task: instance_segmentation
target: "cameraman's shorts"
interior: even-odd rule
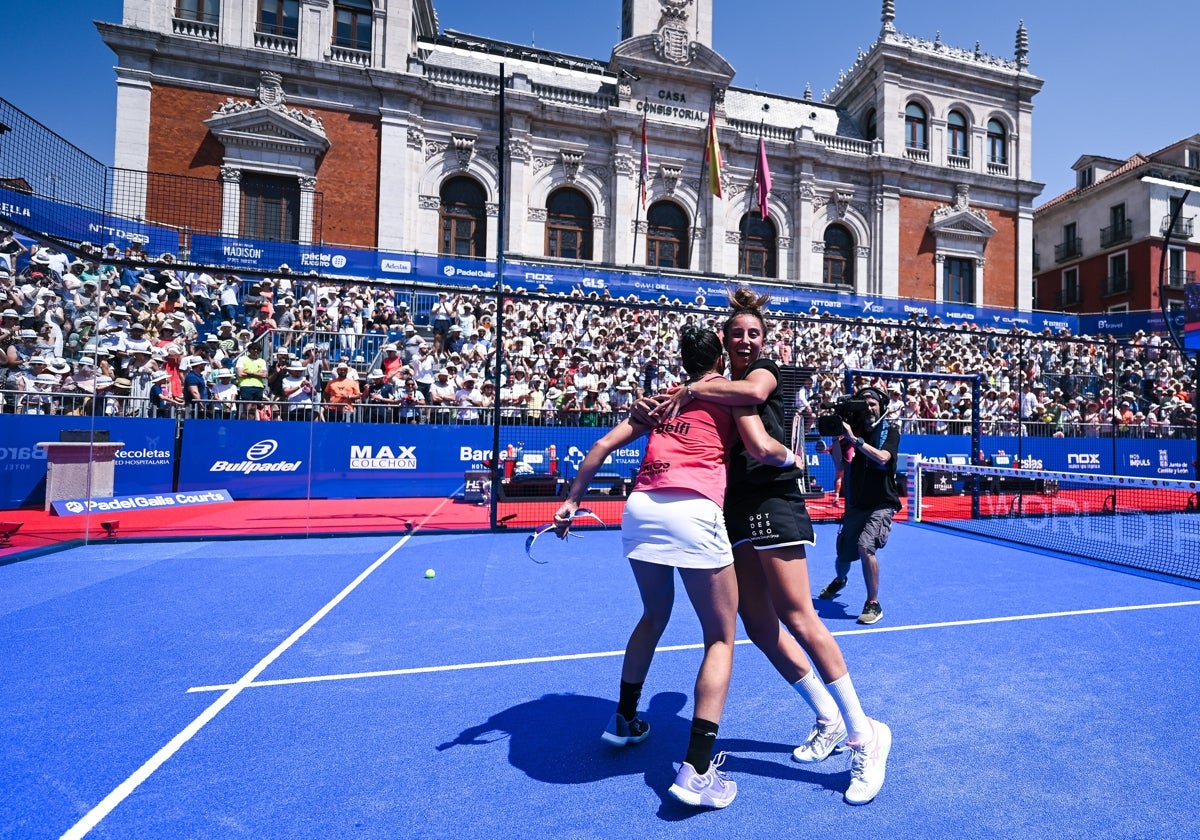
[[[725,517],[730,543],[734,546],[750,541],[757,550],[797,545],[815,545],[816,536],[801,492],[796,481],[785,481],[759,487],[741,488],[726,495]]]
[[[892,525],[894,511],[889,507],[867,510],[856,509],[848,506],[844,513],[842,525],[837,537],[836,548],[836,560],[842,563],[850,563],[860,559],[860,547],[864,547],[872,553],[877,551],[886,545]]]

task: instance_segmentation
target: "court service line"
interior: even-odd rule
[[[325,675],[259,681],[245,684],[244,688],[258,688],[433,673],[612,657],[624,655],[624,650],[559,655],[386,670]],[[873,627],[855,630],[834,631],[832,635],[841,636],[922,630],[1087,615],[1195,606],[1200,606],[1200,600],[1077,610],[975,619],[970,619],[891,627]],[[657,647],[656,652],[696,650],[704,646],[699,643]],[[232,687],[228,685],[212,685],[189,688],[188,693],[225,691]],[[735,641],[737,645],[751,644],[747,638]]]
[[[244,690],[255,684],[255,679],[268,667],[299,640],[405,544],[434,515],[451,499],[447,498],[425,517],[422,523],[400,539],[361,573],[339,593],[247,672],[236,683],[223,687],[223,694],[123,782],[119,785],[62,836],[62,840],[78,840],[86,835],[210,722]]]

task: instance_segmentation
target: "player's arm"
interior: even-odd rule
[[[748,454],[756,460],[767,465],[780,467],[791,466],[796,463],[796,455],[787,447],[777,441],[767,433],[760,417],[753,407],[743,406],[732,409],[739,434]]]
[[[590,483],[605,461],[613,451],[625,445],[649,431],[650,427],[632,422],[628,418],[610,430],[593,445],[581,463],[573,480],[564,501],[554,516],[553,520],[559,537],[565,537],[569,529],[571,519],[578,508],[583,495]]]
[[[756,368],[744,379],[735,381],[720,377],[712,377],[688,386],[677,386],[661,398],[651,416],[658,422],[673,418],[693,399],[700,399],[731,407],[760,405],[767,400],[776,387],[777,379],[765,368]]]

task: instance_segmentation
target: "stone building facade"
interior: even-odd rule
[[[1076,186],[1035,209],[1035,304],[1037,308],[1083,314],[1110,314],[1151,310],[1184,310],[1186,286],[1195,282],[1200,250],[1195,220],[1200,213],[1200,134],[1195,134],[1150,154],[1135,154],[1125,161],[1096,155],[1082,155],[1074,165]]]
[[[441,29],[431,0],[125,0],[122,23],[97,25],[118,59],[116,167],[219,182],[220,199],[210,206],[162,208],[151,186],[122,193],[120,213],[176,216],[160,221],[242,237],[319,241],[388,250],[495,258],[503,209],[505,254],[525,259],[759,278],[838,292],[1026,309],[1031,305],[1033,202],[1042,189],[1031,177],[1032,101],[1043,83],[1029,72],[1026,32],[1019,25],[1012,59],[908,36],[896,29],[895,2],[884,0],[878,38],[822,97],[791,98],[738,87],[732,65],[712,49],[712,0],[623,0],[623,35],[606,60],[577,57]],[[700,178],[710,113],[725,162],[719,197]],[[773,178],[766,219],[760,216],[754,182],[761,136]],[[499,108],[503,84],[506,131],[502,155]],[[642,201],[643,124],[647,177]]]

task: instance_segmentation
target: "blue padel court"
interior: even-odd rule
[[[1196,780],[1200,589],[1180,581],[1131,574],[901,523],[881,556],[883,620],[869,629],[856,624],[864,593],[858,569],[839,598],[816,605],[841,644],[866,711],[890,724],[895,737],[884,790],[866,807],[844,805],[850,760],[840,753],[817,765],[796,765],[789,754],[811,726],[811,711],[750,644],[738,644],[732,686],[717,745],[740,792],[728,809],[709,813],[679,804],[666,793],[686,747],[700,630],[682,591],[643,693],[642,710],[653,731],[646,743],[615,751],[598,737],[615,706],[622,650],[640,609],[617,531],[596,532],[546,549],[544,566],[525,557],[525,533],[228,542],[92,545],[0,566],[1,711],[0,837],[361,837],[370,838],[979,837],[1192,837],[1200,834]],[[834,526],[820,526],[809,569],[815,592],[831,577]]]

